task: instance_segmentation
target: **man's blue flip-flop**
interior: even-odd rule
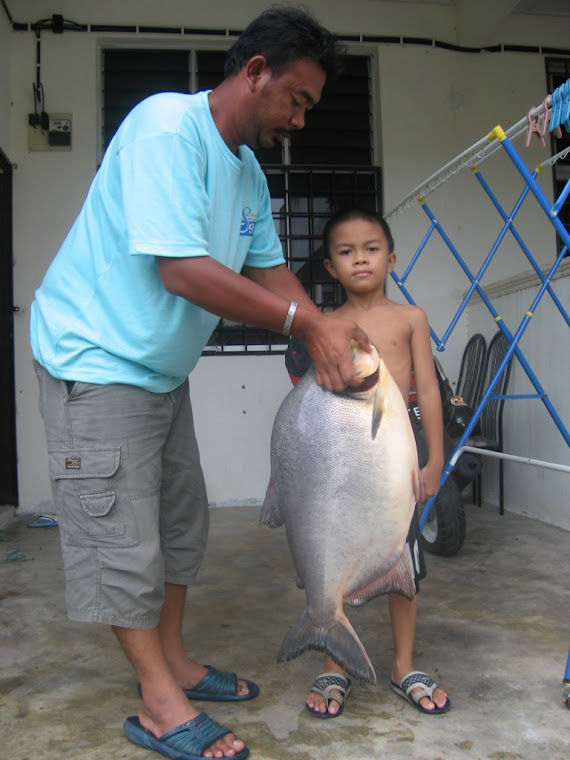
[[[233,702],[251,700],[259,694],[259,687],[253,682],[243,678],[249,689],[247,694],[238,694],[237,676],[235,673],[220,671],[211,666],[207,665],[208,672],[193,688],[183,690],[188,699],[195,700]],[[140,697],[142,695],[142,691],[139,683],[137,689]]]
[[[244,678],[249,690],[247,694],[238,694],[237,674],[218,670],[212,666],[206,665],[208,672],[193,688],[184,690],[187,697],[192,700],[217,701],[244,701],[252,699],[258,695],[259,691],[258,685]]]
[[[144,748],[154,750],[174,760],[200,760],[205,749],[218,739],[231,732],[214,721],[205,713],[200,713],[197,717],[175,728],[158,738],[142,726],[137,716],[132,716],[125,719],[123,728],[126,737],[134,743]],[[249,754],[249,749],[246,747],[241,751],[232,756],[233,760],[245,760]]]
[[[31,528],[48,527],[58,527],[58,522],[53,516],[47,515],[39,515],[34,521],[27,524],[27,527]]]

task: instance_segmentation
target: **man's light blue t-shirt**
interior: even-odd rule
[[[31,307],[31,346],[35,359],[56,378],[103,384],[119,382],[136,385],[154,392],[168,392],[181,384],[194,367],[219,318],[164,289],[153,257],[187,257],[210,256],[238,273],[243,266],[270,267],[284,263],[281,244],[275,230],[266,180],[252,151],[243,145],[236,157],[223,142],[210,113],[207,91],[191,95],[165,93],[150,97],[134,108],[112,139],[80,213],[44,278]]]

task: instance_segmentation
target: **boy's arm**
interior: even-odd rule
[[[443,424],[440,392],[436,376],[432,351],[428,320],[423,310],[418,308],[414,313],[411,338],[412,361],[414,370],[419,408],[428,449],[428,459],[420,474],[420,498],[422,502],[435,495],[439,489],[441,474],[444,462],[443,445]]]

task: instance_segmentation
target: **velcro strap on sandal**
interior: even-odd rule
[[[337,673],[330,672],[328,673],[324,673],[317,677],[312,685],[311,690],[322,695],[327,700],[331,699],[330,692],[335,690],[340,691],[343,696],[346,696],[347,691],[350,689],[350,680]],[[335,695],[333,698],[338,701],[339,701]]]
[[[401,690],[413,698],[415,702],[427,695],[431,700],[434,691],[437,687],[436,682],[428,675],[419,671],[415,671],[408,674],[402,681],[400,685]],[[410,693],[419,688],[423,691],[415,694]]]

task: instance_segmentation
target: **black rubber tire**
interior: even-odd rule
[[[422,542],[424,550],[432,554],[442,556],[453,556],[459,552],[465,540],[466,526],[465,511],[460,492],[453,478],[449,477],[444,484],[437,497],[430,511],[422,532]],[[420,518],[422,511],[420,506]]]

